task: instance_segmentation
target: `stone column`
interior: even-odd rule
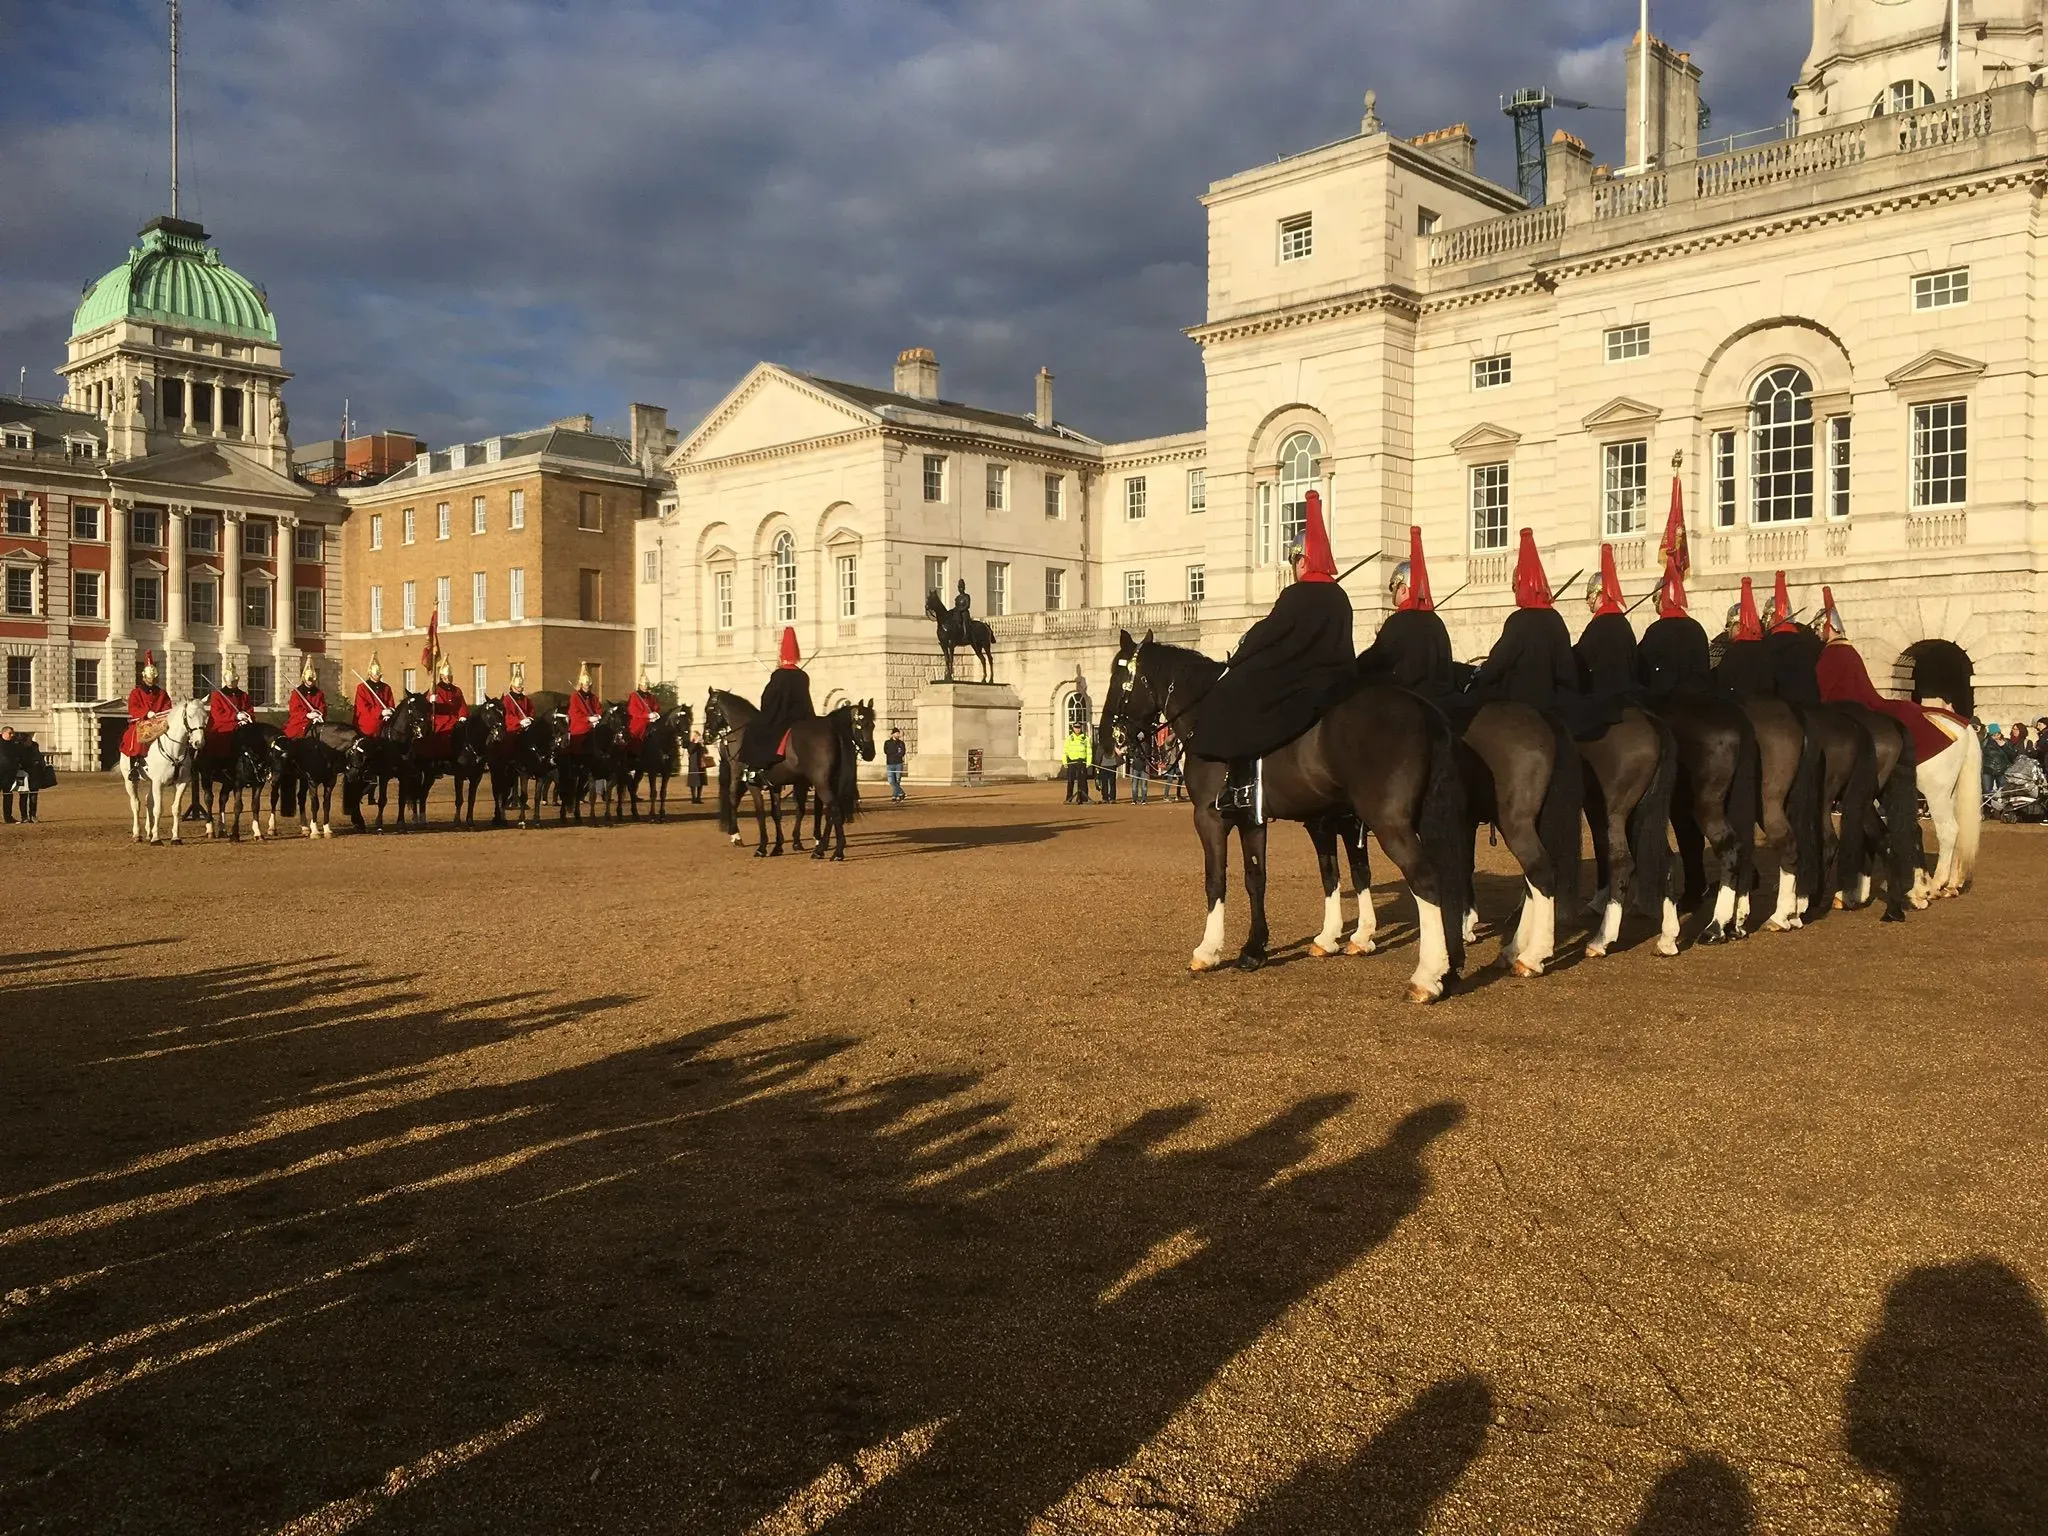
[[[241,648],[244,643],[244,614],[242,603],[244,576],[242,541],[245,513],[223,511],[221,518],[223,545],[223,562],[221,634],[224,657],[229,648]]]
[[[189,642],[189,599],[187,542],[189,508],[173,505],[166,508],[165,526],[168,573],[166,578],[165,639],[167,647]]]
[[[275,564],[277,582],[274,597],[272,643],[276,661],[280,695],[289,690],[286,685],[296,681],[298,656],[301,649],[297,629],[295,571],[295,539],[301,520],[295,516],[280,516],[277,520],[277,542]]]
[[[110,501],[108,508],[109,567],[106,612],[110,641],[131,640],[129,537],[131,532],[131,503],[124,499]]]

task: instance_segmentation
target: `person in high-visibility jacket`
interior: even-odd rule
[[[1070,731],[1065,741],[1062,760],[1065,770],[1067,786],[1066,803],[1089,803],[1088,785],[1092,761],[1092,746],[1089,733],[1086,728],[1077,726]]]

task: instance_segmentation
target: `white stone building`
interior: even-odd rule
[[[1993,720],[2048,710],[2048,456],[2031,429],[2048,405],[2048,280],[2038,219],[2048,166],[2042,0],[1964,0],[1960,42],[1948,44],[1943,0],[1885,6],[1816,0],[1814,49],[1795,86],[1791,132],[1721,154],[1698,153],[1698,69],[1654,42],[1643,92],[1639,40],[1629,60],[1630,170],[1602,170],[1569,134],[1549,145],[1548,202],[1538,208],[1479,176],[1463,126],[1402,140],[1369,113],[1355,136],[1215,183],[1209,191],[1209,312],[1193,330],[1208,381],[1205,431],[1145,443],[1104,445],[1054,425],[1047,400],[1031,418],[939,403],[930,354],[906,353],[892,393],[824,383],[762,364],[675,453],[676,499],[641,535],[663,553],[639,608],[648,656],[690,696],[710,682],[752,693],[771,664],[780,613],[796,612],[821,692],[876,696],[885,718],[910,726],[913,695],[934,669],[930,624],[918,616],[932,576],[967,577],[978,614],[999,607],[1000,676],[1021,694],[1025,760],[1047,772],[1070,699],[1100,685],[1119,626],[1152,627],[1221,655],[1277,592],[1306,491],[1322,491],[1340,564],[1385,556],[1348,582],[1364,643],[1384,613],[1382,574],[1423,526],[1435,585],[1461,655],[1482,654],[1507,610],[1515,530],[1534,528],[1555,584],[1594,566],[1606,539],[1634,595],[1652,589],[1674,472],[1688,513],[1696,610],[1711,622],[1743,577],[1786,569],[1806,610],[1830,584],[1877,678],[1904,691],[1923,642],[1958,643],[1975,664],[1978,714]],[[1055,514],[1034,483],[1051,474],[1068,486]]]

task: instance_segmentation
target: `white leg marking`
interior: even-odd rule
[[[1859,878],[1858,885],[1858,905],[1868,904],[1872,898],[1873,886],[1873,879],[1870,874],[1866,873]]]
[[[1737,918],[1737,894],[1734,887],[1729,885],[1723,885],[1717,889],[1712,920],[1724,930]]]
[[[1601,914],[1601,924],[1595,938],[1588,943],[1585,953],[1590,958],[1603,958],[1619,938],[1622,924],[1623,912],[1619,902],[1609,899],[1604,904]]]
[[[1211,908],[1206,921],[1202,942],[1193,955],[1191,969],[1199,971],[1211,969],[1221,964],[1225,932],[1225,902],[1219,899]]]
[[[1737,900],[1735,911],[1735,919],[1738,924],[1746,928],[1749,922],[1751,909],[1751,896],[1747,893],[1743,893]]]
[[[1792,870],[1784,869],[1779,872],[1777,904],[1766,926],[1772,931],[1789,931],[1800,926],[1797,904],[1796,873]]]
[[[1371,890],[1367,889],[1358,894],[1358,923],[1346,951],[1369,955],[1376,951],[1375,939],[1377,923],[1376,909]]]
[[[1610,903],[1610,891],[1607,886],[1597,888],[1585,909],[1584,914],[1587,918],[1596,918],[1601,916],[1604,910]]]
[[[1533,884],[1525,880],[1525,897],[1521,922],[1517,926],[1515,945],[1515,966],[1521,974],[1540,975],[1554,948],[1556,897],[1540,897]]]
[[[1663,921],[1656,948],[1659,954],[1665,956],[1674,956],[1679,952],[1678,939],[1680,931],[1680,917],[1675,900],[1667,896],[1663,903]]]
[[[1468,907],[1463,917],[1463,938],[1465,943],[1470,944],[1477,939],[1479,924],[1479,916],[1475,907]]]
[[[1312,942],[1312,952],[1318,955],[1325,956],[1336,953],[1341,946],[1343,930],[1343,905],[1341,883],[1338,888],[1325,896],[1324,916],[1321,930]]]
[[[1418,964],[1410,983],[1410,997],[1416,1001],[1428,1001],[1441,997],[1450,966],[1442,909],[1436,905],[1417,898],[1418,937]]]

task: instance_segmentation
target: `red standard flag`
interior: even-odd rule
[[[1678,476],[1674,475],[1670,510],[1665,531],[1658,550],[1661,562],[1675,563],[1682,577],[1690,574],[1689,542],[1686,529],[1681,485]]]
[[[422,653],[422,666],[430,681],[435,676],[435,666],[438,647],[438,607],[430,612],[429,624],[427,628],[427,641]]]

